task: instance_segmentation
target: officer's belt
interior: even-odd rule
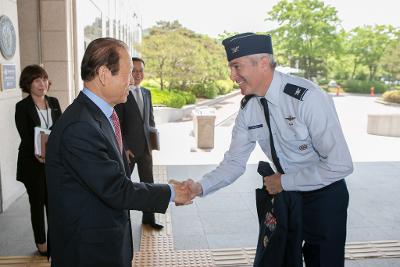
[[[343,182],[344,184],[344,179],[343,179],[336,181],[332,183],[331,184],[326,186],[319,189],[314,190],[310,191],[302,191],[301,194],[304,195],[312,194],[321,192],[326,191],[342,184]]]

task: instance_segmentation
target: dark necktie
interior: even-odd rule
[[[123,148],[121,132],[119,119],[117,114],[114,109],[113,112],[111,116],[112,123],[114,127],[114,132],[116,140],[118,144],[118,147],[121,153],[122,153]]]
[[[269,137],[270,135],[269,141],[270,139],[270,145],[272,157],[273,162],[276,168],[279,173],[284,174],[283,170],[280,164],[279,159],[276,153],[276,151],[274,145],[273,137],[271,129],[269,112],[268,103],[268,102],[265,98],[261,98],[261,100],[260,100],[262,104],[264,109],[264,113],[266,120],[269,132]]]

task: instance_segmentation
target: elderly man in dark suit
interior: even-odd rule
[[[134,183],[129,179],[129,172],[123,147],[119,121],[113,106],[126,101],[131,74],[132,64],[126,44],[113,38],[99,38],[90,43],[81,62],[81,76],[84,82],[84,88],[75,101],[67,108],[50,135],[46,160],[46,168],[49,202],[49,233],[51,248],[51,266],[63,267],[96,266],[130,267],[132,263],[133,251],[129,210],[134,209],[149,212],[165,212],[171,200],[180,205],[189,202],[189,193],[184,188],[177,185]]]
[[[139,177],[141,182],[154,183],[153,172],[152,149],[150,141],[150,132],[155,130],[155,126],[152,103],[151,93],[148,89],[141,87],[141,83],[144,77],[144,70],[145,64],[142,58],[132,57],[133,68],[127,101],[116,106],[115,109],[120,120],[121,131],[131,174],[137,164]],[[154,213],[143,212],[142,224],[148,225],[157,230],[161,230],[163,226],[156,223]]]

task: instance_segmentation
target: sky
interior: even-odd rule
[[[198,33],[206,34],[210,36],[215,37],[225,30],[229,32],[267,32],[276,26],[271,22],[265,21],[266,15],[279,0],[244,0],[240,1],[234,0],[135,0],[135,4],[142,16],[142,21],[143,29],[153,26],[156,22],[161,20],[170,21],[177,20],[185,27]],[[364,25],[385,24],[400,27],[400,20],[399,16],[400,4],[400,0],[322,0],[328,5],[335,7],[338,11],[338,16],[345,30],[350,30],[355,27]]]

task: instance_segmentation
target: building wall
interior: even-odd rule
[[[15,64],[17,73],[17,88],[0,91],[0,149],[0,177],[1,191],[0,195],[1,199],[1,205],[0,210],[4,210],[22,194],[25,190],[24,185],[16,181],[16,167],[18,147],[20,140],[15,124],[14,116],[15,112],[15,103],[22,99],[21,92],[18,88],[18,79],[20,71],[20,51],[18,39],[19,33],[18,27],[17,4],[16,0],[0,0],[0,15],[5,15],[9,17],[13,24],[16,35],[16,50],[15,54],[12,58],[7,60],[0,54],[0,64]]]
[[[38,16],[39,12],[39,0],[32,0],[28,1],[18,0],[17,8],[18,12],[18,16],[19,32],[24,33],[19,36],[20,51],[20,62],[22,68],[28,65],[34,64],[38,64],[40,61],[40,43],[39,39],[40,35],[39,30],[39,20]]]
[[[72,15],[72,4],[71,0],[40,0],[40,26],[41,52],[42,58],[41,62],[46,70],[48,71],[49,77],[52,83],[48,95],[57,97],[63,110],[72,102],[75,97],[74,84],[73,61],[73,27],[71,13]]]
[[[74,87],[73,58],[73,48],[72,44],[73,40],[72,13],[72,0],[18,0],[18,13],[20,28],[21,67],[23,68],[30,64],[41,64],[47,71],[49,75],[49,79],[53,83],[47,95],[57,97],[63,110],[70,104],[75,97],[75,91],[70,89]]]

